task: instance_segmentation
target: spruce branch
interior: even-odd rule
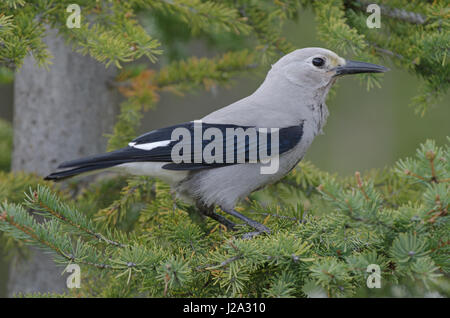
[[[93,220],[106,226],[115,226],[126,217],[128,211],[133,203],[139,200],[143,201],[150,195],[151,189],[154,184],[152,181],[145,177],[136,177],[128,179],[127,184],[121,191],[121,197],[113,202],[107,207],[98,211],[94,216]]]
[[[37,190],[34,191],[30,189],[30,193],[26,195],[25,205],[33,210],[40,211],[42,216],[51,216],[58,220],[99,240],[116,247],[125,247],[126,245],[112,240],[97,232],[96,233],[95,227],[91,221],[87,220],[87,218],[79,212],[63,203],[52,193],[49,188],[38,185]]]
[[[28,244],[34,245],[37,244],[48,249],[64,259],[66,262],[83,264],[93,266],[99,268],[110,268],[110,265],[99,263],[94,260],[87,260],[87,255],[78,257],[76,251],[92,254],[91,248],[78,240],[75,248],[68,235],[63,233],[58,224],[52,221],[37,224],[31,215],[20,206],[6,203],[2,207],[3,212],[0,217],[0,229],[17,239],[23,240]],[[62,234],[59,238],[55,234]]]
[[[148,8],[177,16],[189,26],[195,34],[201,31],[207,32],[211,32],[211,28],[215,32],[222,31],[246,34],[249,32],[249,28],[244,19],[239,18],[238,14],[236,9],[223,3],[218,3],[213,1],[205,2],[198,0],[161,0],[157,1],[139,0],[133,0],[132,5],[137,7]]]
[[[361,179],[360,172],[358,171],[355,172],[355,176],[357,183],[358,187],[363,194],[366,199],[366,200],[370,200],[370,199],[364,189]]]
[[[395,19],[414,24],[421,25],[426,23],[427,19],[424,15],[401,8],[397,8],[382,4],[378,4],[381,10],[381,14],[389,17]],[[372,4],[374,2],[363,0],[357,0],[353,1],[347,1],[352,7],[365,12],[368,5]],[[357,5],[352,4],[354,1]]]
[[[415,158],[407,158],[403,160],[399,160],[397,164],[397,172],[405,174],[407,176],[424,184],[437,183],[435,184],[443,183],[447,183],[449,178],[450,154],[448,148],[437,147],[433,141],[427,140],[424,144],[420,145]]]

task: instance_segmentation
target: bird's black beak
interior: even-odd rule
[[[370,63],[355,61],[350,60],[346,60],[346,64],[341,66],[336,67],[336,76],[344,75],[348,74],[369,73],[382,73],[388,71],[389,71],[389,69],[383,66],[378,65]]]

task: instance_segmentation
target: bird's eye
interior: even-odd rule
[[[312,64],[317,67],[323,66],[325,62],[326,61],[322,58],[317,58],[319,57],[315,58],[312,60]]]

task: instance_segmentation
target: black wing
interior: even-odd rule
[[[265,152],[269,157],[272,153],[272,131],[268,128],[267,133],[250,126],[243,126],[224,124],[212,124],[202,123],[200,127],[195,121],[155,130],[141,136],[130,142],[128,147],[104,154],[62,163],[58,168],[74,168],[69,170],[50,175],[48,179],[53,179],[51,175],[66,177],[87,171],[106,168],[125,163],[134,162],[168,162],[162,168],[170,170],[192,170],[213,168],[240,163],[255,161],[254,151],[256,151],[256,161],[261,161],[260,148],[263,143],[267,148]],[[303,135],[303,124],[278,129],[279,154],[289,151],[300,141]],[[221,142],[222,146],[222,161],[207,162],[201,155],[207,146],[216,139],[216,134],[209,140],[202,140],[201,136],[210,128],[214,128],[215,132],[224,137]],[[181,162],[174,162],[172,154],[173,147],[187,146],[178,153],[182,156],[185,149],[190,149],[190,154],[183,157],[188,159]],[[256,138],[252,138],[248,135],[244,138],[238,138],[234,135],[229,133],[232,129],[234,131],[239,130],[247,132],[254,128]],[[177,128],[183,129],[189,137],[179,135],[178,138],[173,138]],[[202,146],[195,150],[193,146],[199,134]],[[234,156],[228,160],[226,156],[232,147]],[[211,154],[216,155],[214,147]],[[198,159],[200,154],[200,162]]]

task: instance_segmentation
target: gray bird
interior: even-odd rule
[[[237,202],[252,192],[280,179],[293,169],[304,156],[316,135],[321,134],[329,113],[325,101],[330,88],[338,77],[346,74],[369,73],[379,73],[387,71],[385,67],[369,63],[346,60],[329,50],[321,48],[304,48],[291,52],[283,57],[274,64],[261,85],[253,94],[201,118],[201,128],[195,121],[151,131],[131,141],[127,147],[104,154],[63,163],[58,168],[67,170],[55,172],[46,177],[47,180],[59,180],[89,171],[112,168],[136,175],[145,175],[159,178],[170,184],[180,198],[196,206],[201,213],[216,220],[234,230],[237,225],[213,211],[217,205],[226,213],[240,219],[255,229],[250,236],[264,232],[271,233],[267,227],[235,211]],[[259,153],[263,146],[267,147],[265,159],[277,157],[277,167],[272,173],[261,173],[269,164]],[[240,140],[233,136],[229,137],[227,132],[234,130],[256,129],[256,140],[254,134]],[[217,160],[211,162],[201,157],[213,139],[213,134],[216,148],[210,152]],[[199,141],[201,146],[196,146],[194,138],[187,133],[195,134],[197,128],[201,135],[209,131],[209,139]],[[175,149],[180,149],[180,145],[187,147],[178,153],[186,160],[174,160]],[[221,155],[225,156],[229,153],[233,153],[229,160],[220,160]],[[258,151],[256,158],[251,156],[253,150]],[[188,134],[174,136],[175,131]],[[219,137],[223,137],[223,141],[218,141]]]

